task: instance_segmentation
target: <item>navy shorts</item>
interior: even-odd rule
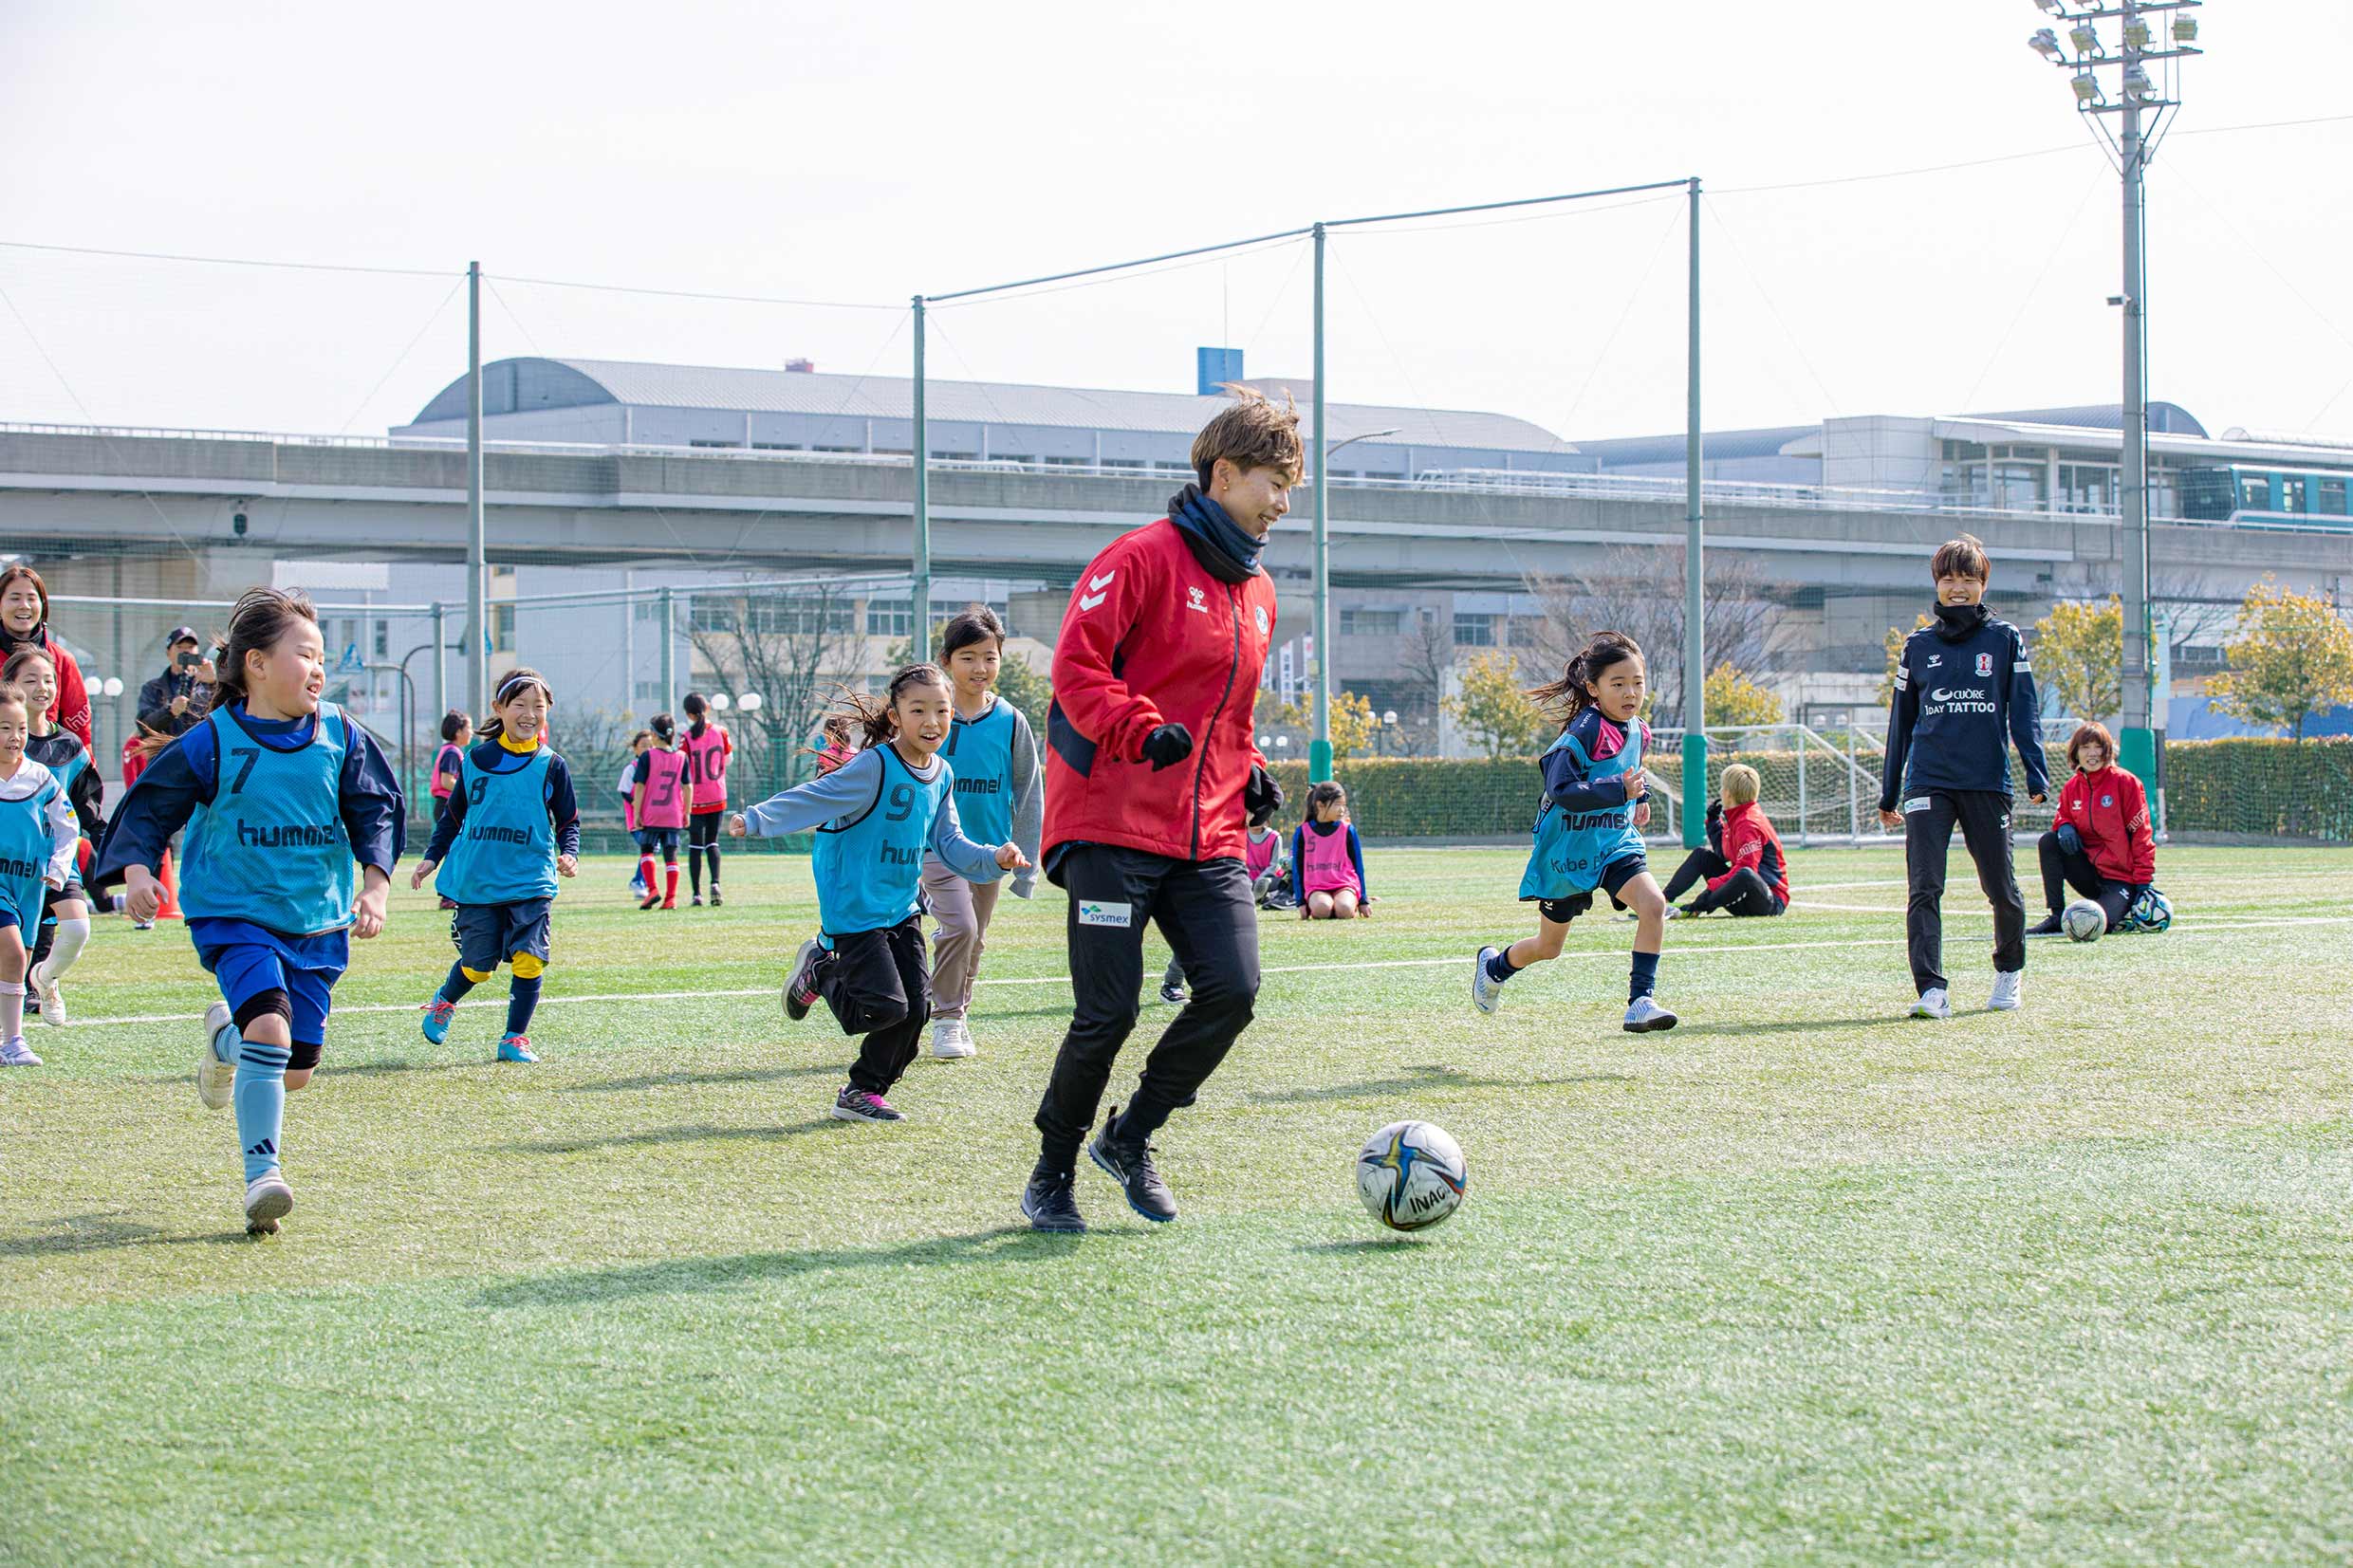
[[[46,893],[41,919],[41,924],[45,927],[55,924],[57,917],[53,912],[53,906],[62,901],[88,901],[86,893],[79,878],[68,878],[62,890]]]
[[[659,854],[667,862],[676,862],[682,829],[675,826],[652,826],[639,829],[637,838],[642,853],[649,856]]]
[[[1603,868],[1599,891],[1605,892],[1614,898],[1625,884],[1648,869],[1645,855],[1638,854],[1620,858]],[[1564,925],[1589,911],[1594,901],[1594,889],[1562,898],[1539,900],[1539,910],[1544,918]]]
[[[271,989],[283,991],[290,1004],[289,1039],[293,1046],[291,1067],[315,1067],[324,1043],[324,1026],[331,1007],[331,988],[343,971],[307,968],[290,963],[283,952],[268,945],[238,943],[200,952],[200,959],[216,979],[222,995],[234,1013],[242,1014],[250,1001]]]
[[[546,966],[551,955],[551,899],[545,897],[500,904],[459,905],[452,916],[452,933],[462,967],[486,975],[519,954],[528,954]]]

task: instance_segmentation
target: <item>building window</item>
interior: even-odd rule
[[[867,634],[875,636],[906,637],[912,634],[912,607],[910,601],[870,601],[866,604],[865,624]]]
[[[723,449],[735,450],[741,448],[742,443],[734,440],[712,439],[690,439],[688,443],[690,448],[702,449]]]
[[[1526,648],[1536,647],[1545,639],[1546,618],[1534,615],[1511,615],[1507,621],[1510,645]]]
[[[2241,477],[2241,497],[2239,509],[2253,511],[2271,511],[2270,480],[2269,474],[2248,474]]]
[[[811,445],[810,451],[824,453],[860,453],[863,449],[856,445]],[[904,451],[896,454],[905,455]]]
[[[700,632],[729,632],[734,629],[736,622],[735,604],[728,600],[698,598],[692,600],[689,620],[691,630]],[[661,606],[659,601],[639,608],[651,612],[648,618],[657,618]]]
[[[1061,467],[1077,467],[1090,465],[1093,460],[1087,457],[1068,456],[1047,456],[1043,459],[1044,465]]]
[[[510,655],[515,649],[516,620],[517,606],[511,601],[495,603],[491,608],[491,618],[494,652]]]
[[[746,611],[750,631],[762,636],[813,636],[823,634],[849,635],[856,625],[855,605],[845,600],[813,603],[793,600],[769,600],[752,603]]]
[[[750,444],[752,450],[797,452],[803,450],[801,443],[767,442],[755,441]]]
[[[2322,478],[2316,482],[2317,500],[2313,509],[2320,514],[2342,517],[2347,514],[2347,480]]]
[[[1468,614],[1456,612],[1453,618],[1453,641],[1456,646],[1473,647],[1491,647],[1496,645],[1496,616],[1490,614]]]
[[[374,656],[380,659],[389,657],[389,621],[379,618],[374,623],[373,634]]]
[[[933,460],[943,461],[963,461],[977,460],[977,452],[942,450],[933,450],[930,455]]]
[[[1034,454],[1000,452],[991,454],[991,461],[1019,464],[1032,463],[1036,461]]]
[[[1117,458],[1106,458],[1102,460],[1101,467],[1107,470],[1141,470],[1147,467],[1143,459]]]
[[[2292,514],[2305,512],[2306,508],[2307,481],[2299,476],[2283,476],[2279,481],[2282,498],[2278,510]]]
[[[1396,636],[1402,631],[1402,611],[1346,607],[1340,610],[1340,635],[1346,636]]]

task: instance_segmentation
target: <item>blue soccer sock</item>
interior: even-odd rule
[[[243,1043],[240,1028],[232,1022],[222,1026],[213,1036],[213,1048],[216,1060],[222,1063],[232,1065],[236,1063]]]
[[[544,982],[541,977],[513,976],[511,980],[506,1028],[507,1036],[526,1035],[540,997]]]
[[[232,1086],[232,1101],[248,1184],[278,1167],[286,1095],[285,1077],[291,1053],[286,1048],[246,1038],[242,1042]]]
[[[1629,1005],[1655,992],[1657,972],[1660,957],[1659,953],[1647,953],[1637,950],[1632,953],[1629,997]]]
[[[454,964],[439,991],[440,997],[454,1004],[463,999],[477,982],[468,976],[462,964]]]
[[[1518,970],[1518,967],[1512,964],[1510,955],[1510,946],[1496,950],[1487,963],[1487,972],[1490,978],[1499,984],[1507,981]]]

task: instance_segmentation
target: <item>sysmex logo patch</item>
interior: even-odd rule
[[[1125,902],[1112,902],[1083,900],[1078,904],[1078,923],[1084,926],[1127,929],[1132,925],[1132,904]]]

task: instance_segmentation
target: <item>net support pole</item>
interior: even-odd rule
[[[480,723],[489,707],[489,631],[487,599],[487,553],[484,483],[482,368],[481,363],[481,270],[477,260],[468,266],[468,307],[467,478],[469,525],[467,568],[469,710]]]
[[[665,585],[659,591],[659,668],[660,694],[657,701],[657,711],[668,710],[675,698],[675,600],[673,587]]]
[[[447,664],[446,610],[443,603],[435,600],[431,607],[431,624],[434,646],[434,691],[435,709],[435,720],[436,730],[439,720],[450,710]]]
[[[931,584],[931,552],[928,475],[928,433],[926,370],[926,299],[920,293],[912,298],[913,369],[911,461],[913,481],[910,645],[918,662],[930,657],[929,604]]]
[[[2122,332],[2123,407],[2121,489],[2122,574],[2121,730],[2117,760],[2155,796],[2158,787],[2156,728],[2152,725],[2150,694],[2149,545],[2147,504],[2145,311],[2143,171],[2147,156],[2138,101],[2127,92],[2121,119],[2120,149],[2122,184],[2123,312]],[[2128,35],[2136,21],[2135,6],[2127,0],[2122,11]]]
[[[1313,328],[1311,389],[1312,453],[1312,553],[1313,587],[1310,672],[1313,711],[1309,764],[1310,782],[1324,782],[1334,777],[1330,724],[1330,676],[1328,496],[1325,368],[1325,295],[1327,231],[1324,222],[1313,226]]]
[[[1704,509],[1702,492],[1700,231],[1700,180],[1695,176],[1688,181],[1689,234],[1687,358],[1686,504],[1687,543],[1684,671],[1684,736],[1682,753],[1682,844],[1694,850],[1705,842],[1705,802],[1708,798],[1709,763],[1705,718]]]

